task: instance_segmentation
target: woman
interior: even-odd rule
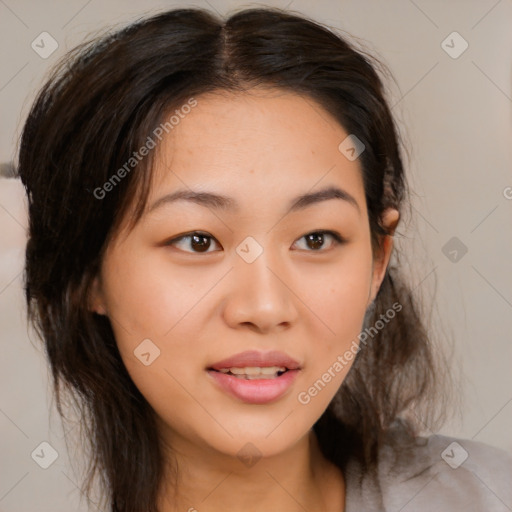
[[[95,475],[100,477],[106,504],[112,511],[245,510],[307,511],[507,510],[512,501],[505,484],[512,474],[508,455],[481,444],[438,436],[420,437],[420,420],[433,427],[436,401],[443,397],[430,340],[418,303],[391,260],[394,233],[403,213],[407,190],[397,130],[372,61],[339,36],[312,21],[275,9],[241,10],[224,21],[201,9],[177,9],[140,21],[116,33],[78,48],[56,69],[34,103],[23,132],[18,167],[29,198],[30,232],[26,255],[26,295],[31,317],[45,343],[61,415],[64,391],[75,398],[92,458],[84,488],[89,493]]]

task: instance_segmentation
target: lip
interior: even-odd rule
[[[234,367],[242,368],[245,367],[263,367],[280,366],[285,367],[290,370],[295,370],[300,369],[300,364],[295,360],[283,352],[275,351],[266,352],[252,351],[245,351],[210,365],[208,369],[212,369],[217,370]]]
[[[219,388],[231,396],[245,403],[252,404],[266,404],[274,402],[283,397],[293,384],[301,369],[300,364],[295,360],[283,352],[274,351],[268,352],[246,351],[213,364],[207,368],[208,374]],[[266,367],[279,366],[286,367],[287,371],[280,376],[270,379],[254,379],[248,380],[239,378],[229,374],[223,373],[217,370],[233,367],[252,367]]]
[[[274,402],[281,398],[291,387],[300,370],[289,370],[280,376],[270,379],[257,379],[249,380],[241,379],[232,375],[219,372],[209,369],[208,373],[216,384],[225,392],[234,397],[248,404],[265,404]]]

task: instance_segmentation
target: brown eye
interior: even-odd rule
[[[192,234],[190,243],[191,247],[200,252],[206,252],[210,246],[211,244],[210,238],[206,236],[202,235],[193,235]]]
[[[202,233],[196,232],[192,232],[169,241],[165,244],[177,247],[185,252],[199,253],[214,252],[209,250],[212,244],[212,240],[216,240],[212,236]]]
[[[331,242],[330,246],[338,245],[344,242],[342,238],[338,233],[331,231],[318,231],[316,232],[312,232],[303,236],[298,240],[305,240],[307,249],[306,250],[310,249],[309,253],[310,252],[326,252],[321,250],[325,245],[327,240],[331,239],[334,242]]]
[[[309,247],[313,249],[320,249],[323,245],[325,240],[324,239],[324,235],[319,233],[313,233],[315,234],[310,234],[305,236],[308,246]]]

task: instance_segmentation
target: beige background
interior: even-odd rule
[[[265,3],[303,13],[359,38],[389,66],[397,83],[390,83],[393,111],[400,121],[411,155],[408,164],[413,191],[412,201],[414,220],[401,229],[403,237],[396,243],[406,251],[413,266],[410,278],[420,292],[437,289],[433,304],[442,344],[449,348],[453,338],[452,370],[460,382],[461,412],[440,431],[445,434],[482,441],[512,451],[512,274],[509,267],[512,260],[512,164],[511,123],[512,2],[508,0],[455,1],[397,0],[390,1],[276,0]],[[0,178],[0,376],[0,512],[86,510],[78,505],[77,479],[69,465],[60,425],[52,404],[45,359],[35,340],[31,345],[27,331],[21,283],[26,221],[23,190],[18,180]],[[206,7],[224,13],[229,9],[260,4],[219,0],[180,2],[117,0],[0,0],[0,66],[0,162],[13,160],[20,129],[29,106],[49,67],[65,52],[89,34],[113,24],[123,24],[141,15],[176,5]],[[45,30],[57,40],[60,48],[45,60],[31,49],[31,42]],[[45,440],[60,454],[56,461],[45,471],[35,463],[30,454]],[[443,50],[442,42],[455,30],[470,46],[456,59]],[[453,54],[462,48],[463,41],[456,35],[448,37],[444,47]],[[460,259],[462,243],[468,252]]]

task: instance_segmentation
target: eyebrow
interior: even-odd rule
[[[148,210],[148,213],[164,205],[170,204],[181,200],[195,203],[210,208],[229,211],[239,211],[239,205],[233,198],[210,192],[206,192],[180,189],[172,193],[162,196],[153,203]],[[291,200],[287,209],[286,214],[304,209],[314,204],[333,199],[341,200],[355,207],[360,215],[361,213],[359,205],[354,197],[346,191],[333,185],[318,191],[301,195]]]

